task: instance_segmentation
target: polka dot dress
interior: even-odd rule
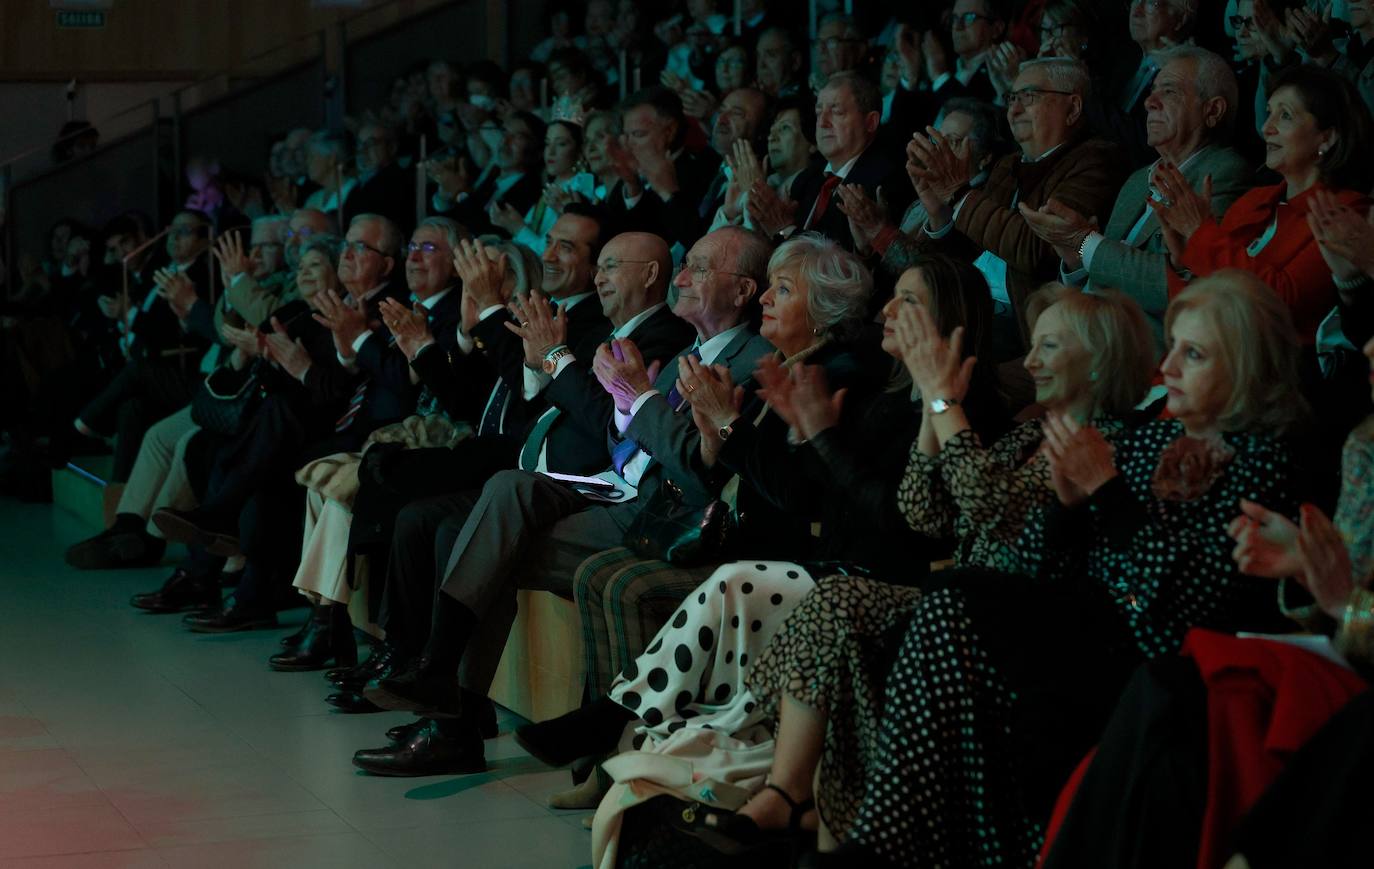
[[[1166,501],[1155,498],[1150,484],[1162,452],[1184,432],[1178,422],[1157,421],[1117,439],[1116,461],[1123,485],[1072,516],[1073,541],[1047,540],[1043,519],[1028,522],[1022,541],[1043,555],[1042,585],[1021,581],[1011,594],[1005,584],[947,585],[920,598],[886,683],[882,720],[864,797],[849,835],[899,866],[1032,866],[1041,837],[1040,817],[1026,810],[1027,782],[1017,779],[1027,752],[1046,752],[1061,744],[1060,724],[1041,720],[1032,732],[1012,728],[1041,698],[1062,686],[1067,673],[1091,671],[1081,662],[1114,657],[1124,648],[1133,659],[1176,653],[1188,628],[1245,629],[1275,610],[1273,587],[1239,575],[1229,555],[1233,545],[1225,531],[1243,496],[1290,514],[1294,507],[1288,454],[1277,441],[1243,435],[1225,436],[1235,455],[1209,489],[1191,501]],[[1100,615],[1091,625],[1065,617],[1064,600],[1100,599]],[[1116,692],[1112,680],[1089,678],[1073,688],[1109,708]],[[1049,542],[1077,551],[1046,550]]]
[[[800,565],[783,562],[740,562],[723,566],[687,597],[666,626],[659,631],[643,655],[631,662],[614,682],[609,697],[639,715],[642,720],[632,744],[638,750],[646,739],[661,740],[686,727],[715,730],[746,740],[748,731],[765,722],[765,713],[747,687],[744,677],[787,616],[815,585],[811,576]],[[764,739],[772,737],[765,727],[757,735]]]

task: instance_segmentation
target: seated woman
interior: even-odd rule
[[[946,334],[962,329],[970,352],[981,347],[992,306],[980,273],[968,264],[937,255],[923,260],[899,277],[897,297],[886,306],[882,348],[896,360],[886,388],[868,395],[834,395],[814,365],[802,365],[785,372],[774,360],[763,360],[756,375],[769,407],[791,431],[795,446],[760,445],[756,428],[740,421],[724,383],[699,367],[683,374],[683,386],[708,449],[720,449],[719,428],[731,423],[732,432],[717,461],[766,494],[794,503],[823,501],[811,563],[740,561],[700,574],[705,583],[675,595],[688,601],[675,615],[665,611],[657,624],[674,619],[654,637],[625,630],[618,613],[644,610],[632,590],[649,572],[671,570],[671,566],[641,559],[630,549],[610,550],[581,566],[575,586],[585,621],[598,623],[597,642],[589,645],[589,679],[597,703],[569,716],[523,729],[516,735],[543,756],[559,763],[611,750],[626,722],[642,717],[649,725],[640,729],[657,742],[671,734],[682,720],[732,733],[758,722],[740,677],[750,658],[756,658],[778,623],[814,584],[813,571],[906,573],[913,561],[929,563],[935,541],[908,528],[897,508],[897,485],[921,420],[911,399],[914,385],[901,360],[895,323],[903,305],[920,305],[934,312]],[[978,368],[970,412],[991,435],[1005,427],[1005,414],[986,370]],[[718,644],[713,655],[695,655],[689,667],[663,666],[671,676],[662,686],[653,671],[678,648],[677,636],[700,637],[704,630],[733,641]],[[619,726],[581,728],[578,722],[605,713],[617,719]],[[701,686],[702,694],[678,705],[680,691]],[[775,478],[781,473],[794,478],[784,483]],[[623,708],[626,695],[637,708]],[[610,655],[595,654],[602,645]]]
[[[1118,855],[1128,855],[1132,866],[1221,865],[1236,847],[1255,865],[1348,865],[1358,851],[1350,833],[1368,827],[1367,802],[1359,791],[1374,771],[1367,735],[1374,724],[1374,697],[1366,680],[1374,674],[1374,527],[1374,416],[1348,437],[1344,448],[1342,485],[1334,523],[1312,505],[1302,506],[1300,523],[1247,500],[1229,530],[1236,543],[1233,555],[1242,573],[1280,580],[1280,602],[1291,619],[1315,633],[1332,635],[1340,664],[1312,651],[1332,653],[1322,645],[1286,643],[1273,638],[1238,638],[1198,631],[1190,635],[1183,657],[1152,662],[1135,674],[1080,781],[1066,786],[1055,815],[1064,814],[1046,858],[1045,867],[1119,864]],[[1374,370],[1374,339],[1365,344],[1366,371]],[[1312,596],[1304,607],[1289,604],[1304,588]]]
[[[349,572],[350,537],[354,516],[354,498],[361,490],[333,492],[330,488],[312,485],[308,486],[301,560],[293,583],[313,604],[312,614],[295,646],[270,658],[269,665],[276,670],[320,670],[333,655],[334,642],[352,642],[352,622],[379,639],[383,633],[372,616],[377,606],[366,598],[366,570]],[[374,444],[394,444],[405,449],[444,448],[472,433],[461,409],[443,407],[433,395],[421,400],[420,414],[370,434],[364,453]],[[536,273],[514,242],[493,241],[486,246],[486,255],[495,262],[504,253],[508,259],[502,298],[529,291],[528,277]],[[386,322],[407,355],[431,338],[426,321],[402,309],[388,309]],[[348,691],[328,698],[331,704],[348,711],[375,711]],[[418,227],[413,240],[418,243],[437,240],[451,222],[439,217],[440,223]],[[441,281],[454,280],[453,259],[446,256]],[[363,514],[375,521],[379,504],[368,503]],[[350,604],[361,591],[362,604],[349,620]],[[413,382],[420,382],[413,369],[410,373]],[[456,233],[448,243],[457,243]]]
[[[1210,190],[1193,191],[1176,166],[1161,163],[1152,181],[1161,196],[1148,201],[1160,219],[1175,271],[1169,275],[1171,297],[1177,295],[1192,277],[1204,277],[1222,269],[1237,268],[1250,272],[1272,288],[1290,309],[1302,347],[1311,348],[1317,339],[1318,327],[1338,303],[1337,286],[1307,219],[1315,196],[1329,190],[1340,204],[1354,206],[1362,213],[1369,207],[1367,193],[1374,184],[1374,166],[1364,153],[1374,139],[1374,122],[1352,84],[1341,75],[1307,64],[1289,70],[1276,80],[1268,103],[1270,115],[1263,129],[1266,146],[1266,167],[1282,176],[1280,184],[1256,188],[1236,201],[1219,222],[1210,215]]]
[[[893,633],[918,605],[920,594],[885,581],[826,577],[788,619],[749,675],[750,686],[777,720],[777,750],[770,777],[780,791],[764,790],[725,825],[734,838],[759,837],[758,828],[783,828],[789,821],[788,801],[806,804],[816,777],[821,789],[816,797],[830,836],[845,837],[867,786],[868,766],[881,714],[884,678],[901,635]],[[1010,574],[1031,573],[1036,568],[1017,543],[1026,522],[1055,497],[1039,419],[1024,423],[987,448],[960,408],[962,396],[949,346],[914,322],[906,331],[903,357],[932,409],[923,414],[920,438],[911,446],[909,463],[897,497],[910,527],[930,535],[956,535],[955,568],[984,568]],[[1024,364],[1036,384],[1037,403],[1052,415],[1079,420],[1114,438],[1124,430],[1123,420],[1147,389],[1153,356],[1149,327],[1138,305],[1122,293],[1090,294],[1052,285],[1030,299],[1032,345]],[[936,413],[933,405],[943,395],[955,403]]]
[[[1142,661],[1175,654],[1189,629],[1200,626],[1224,631],[1264,629],[1276,620],[1273,596],[1239,573],[1231,561],[1227,528],[1239,499],[1259,500],[1285,512],[1295,508],[1292,455],[1280,437],[1306,410],[1296,388],[1298,344],[1288,309],[1274,292],[1245,272],[1224,271],[1196,282],[1172,301],[1165,319],[1170,350],[1162,365],[1170,415],[1119,437],[1112,448],[1095,428],[1058,415],[1047,420],[1045,454],[1058,502],[1028,521],[1018,543],[1030,571],[1020,576],[999,571],[960,569],[941,574],[942,587],[921,597],[886,683],[880,723],[862,797],[842,851],[871,865],[1033,863],[1054,796],[1086,748],[1097,738],[1129,674]]]
[[[555,113],[576,111],[575,116],[557,117],[547,127],[543,156],[546,184],[542,195],[523,217],[509,204],[496,205],[493,210],[493,223],[508,232],[516,243],[538,254],[544,252],[549,231],[574,193],[589,201],[594,198],[596,178],[581,168],[583,141],[582,113],[579,107],[555,106]]]

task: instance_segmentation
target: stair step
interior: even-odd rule
[[[114,491],[107,488],[113,465],[112,456],[75,457],[66,467],[52,472],[53,498],[54,505],[64,509],[81,519],[95,531],[103,530],[107,525],[107,497],[115,495]]]

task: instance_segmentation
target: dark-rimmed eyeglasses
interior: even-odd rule
[[[708,275],[712,273],[726,274],[738,277],[750,277],[744,274],[710,267],[698,264],[684,262],[679,265],[675,271],[675,275],[680,275],[684,272],[690,272],[692,279],[698,282],[705,281]]]
[[[649,264],[651,261],[609,258],[596,264],[594,269],[594,273],[603,273],[609,276],[614,274],[622,265],[629,264]]]
[[[361,256],[370,251],[384,257],[389,256],[384,251],[361,240],[344,242],[342,249],[344,253],[351,253],[356,256]]]
[[[955,30],[962,30],[971,27],[978,21],[986,21],[991,22],[995,20],[991,17],[975,12],[964,12],[966,13],[951,15],[951,27]]]
[[[1011,91],[1006,94],[1006,99],[1009,108],[1013,106],[1020,105],[1025,108],[1033,107],[1043,97],[1049,95],[1055,95],[1072,96],[1073,92],[1058,90],[1034,88],[1023,88],[1023,89]]]

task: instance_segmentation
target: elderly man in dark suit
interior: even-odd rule
[[[365,695],[383,708],[409,709],[456,721],[429,724],[398,747],[358,752],[354,764],[375,772],[404,775],[484,769],[480,727],[468,705],[487,693],[514,617],[517,585],[570,595],[574,570],[585,557],[619,543],[642,502],[670,478],[689,503],[704,504],[715,495],[698,456],[699,434],[675,387],[678,360],[673,359],[655,380],[633,341],[620,341],[598,350],[594,374],[611,396],[611,466],[597,476],[614,484],[621,502],[606,504],[546,476],[510,470],[494,475],[473,502],[463,524],[438,543],[451,542],[451,555],[436,574],[434,609],[423,654],[411,669],[368,684]],[[687,350],[707,363],[727,366],[738,383],[747,379],[758,359],[773,349],[754,332],[747,313],[766,276],[769,246],[747,230],[728,227],[704,237],[689,252],[676,281],[679,292],[673,311],[697,330],[697,341]],[[563,373],[549,387],[556,405],[587,388],[575,381],[562,385]]]
[[[1219,56],[1199,47],[1179,47],[1157,56],[1162,65],[1146,100],[1148,143],[1160,157],[1157,161],[1134,172],[1124,184],[1104,230],[1057,199],[1051,199],[1037,210],[1022,206],[1022,213],[1034,233],[1052,246],[1063,262],[1062,281],[1079,286],[1119,288],[1142,304],[1159,346],[1163,350],[1163,321],[1168,302],[1168,254],[1158,218],[1147,200],[1158,195],[1152,185],[1152,175],[1160,162],[1177,166],[1193,189],[1204,189],[1204,179],[1211,179],[1211,210],[1219,220],[1232,203],[1253,185],[1254,172],[1243,156],[1229,146],[1239,105],[1238,85],[1232,68]]]
[[[836,189],[841,184],[861,186],[869,198],[876,199],[879,187],[892,223],[899,222],[914,194],[899,153],[878,146],[881,100],[877,86],[855,72],[840,72],[832,76],[817,97],[816,145],[827,164],[806,170],[793,182],[789,200],[783,200],[763,182],[750,189],[747,210],[753,223],[777,241],[800,231],[816,231],[852,250],[854,241]]]
[[[359,128],[355,148],[358,183],[344,202],[344,222],[359,214],[376,213],[386,217],[399,227],[408,228],[416,225],[416,188],[414,170],[401,167],[396,161],[398,145],[395,130],[385,124],[369,123]]]

